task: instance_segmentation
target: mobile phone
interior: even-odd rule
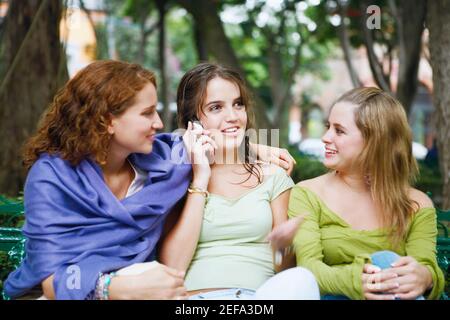
[[[202,130],[204,129],[203,126],[200,121],[199,121],[197,117],[195,117],[191,120],[193,124],[193,129],[195,130],[202,129]]]

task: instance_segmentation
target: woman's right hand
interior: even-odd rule
[[[177,300],[184,299],[188,297],[186,289],[184,286],[184,272],[174,269],[158,263],[149,270],[148,270],[136,275],[119,275],[111,279],[111,283],[109,287],[110,299],[115,300],[140,300],[173,299]]]
[[[364,264],[363,272],[361,276],[363,293],[366,300],[394,300],[396,295],[392,294],[386,293],[393,289],[398,288],[399,284],[395,282],[389,282],[388,280],[394,279],[398,277],[397,274],[388,270],[382,270],[378,267],[374,265],[370,264]]]
[[[197,187],[206,189],[208,184],[211,173],[210,162],[208,158],[208,152],[210,157],[214,157],[214,150],[217,149],[217,145],[213,139],[208,135],[210,134],[208,130],[200,129],[194,129],[192,122],[188,122],[188,127],[183,137],[184,144],[188,152],[189,158],[192,164],[193,172],[193,184]]]

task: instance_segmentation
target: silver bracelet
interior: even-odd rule
[[[104,275],[103,273],[99,273],[99,276],[96,283],[94,298],[96,300],[104,300],[102,299],[103,297]]]

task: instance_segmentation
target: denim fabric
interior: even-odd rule
[[[343,295],[323,295],[322,297],[321,295],[321,300],[351,300],[351,299]]]

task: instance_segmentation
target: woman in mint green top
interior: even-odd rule
[[[430,199],[423,193],[411,187],[410,183],[416,172],[416,162],[412,155],[412,136],[403,107],[399,102],[386,93],[376,88],[358,88],[345,93],[331,108],[327,124],[328,129],[322,139],[325,144],[325,156],[324,165],[332,171],[315,179],[303,181],[293,188],[291,192],[288,212],[290,217],[305,216],[305,220],[296,233],[294,240],[297,264],[311,270],[317,279],[322,295],[344,296],[353,299],[414,299],[424,296],[430,299],[438,299],[444,288],[443,274],[436,261],[436,212]],[[373,261],[380,251],[390,251],[391,256],[398,257],[382,267]]]
[[[187,144],[194,146],[188,152],[193,154],[193,167],[201,167],[201,172],[192,183],[183,209],[173,213],[175,222],[165,236],[161,246],[160,258],[163,263],[178,270],[186,271],[185,285],[192,299],[218,298],[223,299],[237,299],[250,297],[258,299],[294,299],[319,298],[318,286],[311,272],[303,268],[291,268],[274,276],[275,270],[272,251],[268,238],[273,229],[287,223],[287,210],[290,190],[294,184],[292,180],[283,169],[269,164],[262,164],[249,153],[249,134],[253,134],[252,117],[249,95],[239,74],[225,67],[204,62],[188,71],[180,82],[177,97],[179,126],[192,130],[192,121],[197,121],[210,136],[198,135],[193,143]],[[198,150],[207,143],[214,145],[207,155],[196,156]]]
[[[270,203],[281,194],[292,187],[294,183],[284,170],[278,167],[264,166],[266,178],[264,182],[249,191],[237,197],[229,198],[210,193],[205,206],[201,230],[196,251],[193,257],[186,275],[185,284],[188,291],[209,288],[224,288],[231,287],[244,288],[256,290],[260,286],[274,274],[274,267],[272,249],[266,238],[271,231],[273,218]]]

